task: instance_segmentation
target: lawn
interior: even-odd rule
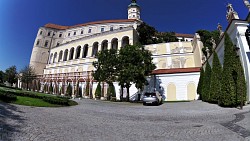
[[[30,106],[39,107],[61,107],[61,105],[51,104],[42,100],[43,99],[39,99],[27,97],[17,96],[17,100],[13,102],[12,103],[20,105]]]

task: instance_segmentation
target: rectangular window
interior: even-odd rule
[[[101,30],[101,32],[104,32],[104,27],[102,27]]]
[[[120,27],[120,30],[124,29],[122,28],[124,27]]]
[[[44,46],[47,47],[48,45],[48,41],[46,41]]]
[[[70,33],[68,33],[68,36],[70,36]]]
[[[48,32],[48,36],[50,36],[51,32]]]
[[[59,37],[62,37],[62,33],[61,34],[60,32]]]
[[[37,45],[39,45],[40,40],[37,40],[36,46]]]
[[[42,35],[43,31],[40,31],[40,35]]]
[[[74,35],[76,35],[76,32],[74,32]]]
[[[56,46],[59,46],[60,45],[59,41]]]
[[[89,27],[88,33],[91,33],[92,29],[90,28]]]
[[[110,27],[110,31],[113,31],[114,30],[113,27]]]

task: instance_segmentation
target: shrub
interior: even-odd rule
[[[96,99],[97,98],[100,98],[101,96],[101,86],[100,82],[99,82],[96,89],[95,94]]]
[[[116,97],[115,87],[114,86],[112,82],[111,85],[110,83],[107,91],[108,98],[109,96],[110,98],[111,101],[112,99],[112,97]]]
[[[7,92],[2,92],[1,90],[0,95],[0,100],[5,101],[3,102],[7,102],[16,101],[17,100],[17,96]]]

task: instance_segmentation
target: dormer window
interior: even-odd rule
[[[48,32],[48,36],[52,35],[51,34],[51,32]]]
[[[41,32],[38,34],[42,35],[43,31],[39,31]]]
[[[70,33],[68,33],[68,38],[70,35]]]
[[[104,27],[101,27],[101,32],[104,32]]]
[[[110,31],[113,31],[114,30],[113,27],[110,27]]]
[[[90,29],[89,27],[88,33],[91,33],[92,31],[91,27]]]
[[[62,37],[62,33],[61,34],[60,32],[59,37]]]
[[[83,30],[81,30],[81,34],[83,34]]]
[[[74,32],[74,35],[76,35],[76,32]]]

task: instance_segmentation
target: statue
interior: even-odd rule
[[[136,3],[136,0],[131,0],[131,3]]]
[[[220,34],[220,38],[223,36],[224,32],[222,31],[222,27],[220,23],[219,22],[217,28]]]
[[[228,3],[227,8],[227,13],[226,17],[228,22],[232,22],[230,21],[234,19],[239,19],[238,13],[234,10],[232,4]]]
[[[214,39],[215,38],[211,37],[210,41],[212,44],[212,48],[215,49],[216,48],[216,44]]]
[[[243,0],[244,3],[250,12],[250,4],[248,0]]]

